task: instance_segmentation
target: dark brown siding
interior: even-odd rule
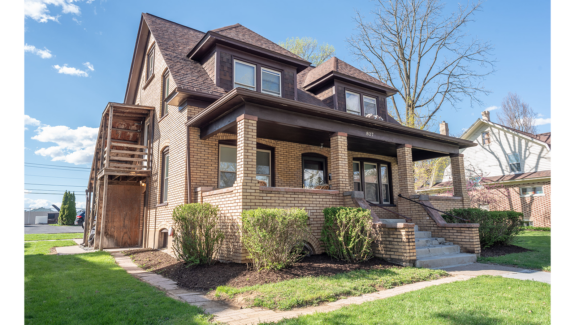
[[[334,88],[333,84],[331,84],[325,86],[321,88],[316,92],[316,96],[320,99],[321,99],[324,104],[331,108],[334,108],[335,103],[334,102]]]
[[[233,82],[232,78],[233,72],[233,62],[231,54],[222,50],[219,54],[220,56],[220,65],[219,69],[220,77],[220,87],[227,91],[233,90]]]
[[[291,99],[294,100],[295,98],[295,86],[294,84],[295,80],[295,76],[294,78],[295,72],[293,71],[283,71],[282,76],[282,97],[287,99]]]
[[[336,109],[342,111],[346,112],[346,110],[345,89],[343,85],[338,85],[340,84],[336,85],[337,107]]]
[[[214,83],[216,83],[215,72],[216,74],[216,67],[215,60],[216,56],[215,53],[215,49],[212,53],[204,58],[201,63],[204,69],[208,74]]]
[[[378,115],[382,117],[387,121],[387,101],[385,96],[378,96],[378,110],[377,108]]]

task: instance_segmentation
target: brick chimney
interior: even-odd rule
[[[480,114],[482,115],[482,119],[486,121],[490,121],[490,112],[488,111],[484,111]]]
[[[444,121],[443,120],[440,124],[440,134],[449,136],[449,132],[448,123],[447,123]]]

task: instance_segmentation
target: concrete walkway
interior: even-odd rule
[[[499,265],[479,263],[471,263],[473,264],[448,268],[440,268],[453,275],[461,275],[474,277],[481,275],[487,275],[500,276],[522,280],[532,280],[551,284],[551,272],[546,272]]]

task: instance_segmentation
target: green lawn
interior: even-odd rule
[[[495,257],[479,258],[477,262],[487,262],[505,265],[510,265],[525,268],[542,270],[551,272],[551,247],[551,232],[547,231],[523,231],[515,238],[512,244],[533,250],[532,252],[528,252],[511,254]]]
[[[59,234],[25,234],[25,241],[31,241],[52,240],[73,239],[79,239],[83,238],[83,233],[61,233]]]
[[[312,305],[328,301],[335,301],[343,297],[360,295],[411,283],[437,279],[448,275],[445,271],[409,267],[401,268],[394,267],[389,269],[381,270],[360,270],[337,274],[333,276],[305,277],[274,283],[238,288],[223,286],[218,287],[215,292],[216,297],[232,298],[239,294],[253,297],[250,305],[268,308],[285,310],[303,306]]]
[[[455,325],[464,324],[550,324],[550,284],[489,276],[481,276],[467,281],[460,281],[431,287],[403,294],[389,298],[346,307],[329,313],[318,313],[288,320],[280,321],[279,324],[400,324],[451,324]]]
[[[168,297],[161,291],[131,276],[115,263],[113,258],[107,252],[99,252],[76,255],[47,255],[51,247],[76,245],[73,241],[25,242],[25,324],[200,324],[208,324],[208,319],[198,308]]]

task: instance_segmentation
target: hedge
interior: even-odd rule
[[[323,244],[328,255],[336,259],[351,263],[364,261],[370,259],[373,255],[371,244],[373,242],[371,222],[372,222],[370,211],[362,208],[336,207],[332,207],[323,209],[324,217],[324,225],[321,234],[320,240]]]
[[[523,226],[519,229],[529,231],[551,231],[551,228],[549,227],[541,227],[527,226]]]

